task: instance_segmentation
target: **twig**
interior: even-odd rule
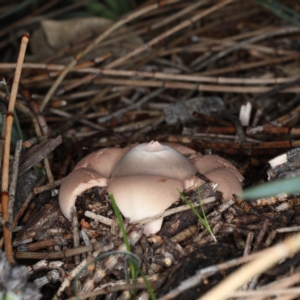
[[[9,180],[9,158],[10,152],[11,136],[13,120],[15,103],[16,99],[22,67],[29,38],[29,34],[24,34],[21,43],[16,69],[9,102],[7,115],[6,120],[6,126],[5,141],[3,158],[2,181],[2,193],[1,197],[2,201],[2,210],[3,218],[7,221],[9,221],[9,214],[8,210],[9,204],[8,192]],[[4,226],[3,231],[5,250],[7,258],[10,262],[14,262],[11,240],[11,232]]]
[[[117,66],[121,64],[130,58],[148,49],[156,44],[161,41],[165,39],[171,35],[193,24],[205,16],[215,11],[232,2],[234,0],[222,0],[224,1],[220,2],[213,6],[203,11],[202,11],[191,18],[187,20],[186,20],[169,30],[159,35],[143,45],[137,48],[131,52],[124,56],[114,61],[106,66],[108,68],[112,68]]]
[[[188,205],[184,205],[171,209],[169,209],[162,213],[152,217],[143,219],[138,221],[133,222],[133,224],[139,225],[146,224],[160,218],[162,218],[176,213],[188,210],[189,210],[192,208]],[[201,203],[192,203],[193,205],[193,207],[197,207],[201,205],[203,205],[217,201],[215,197],[210,197],[202,200],[201,199]]]
[[[108,36],[114,31],[125,24],[134,19],[147,13],[148,12],[158,8],[161,6],[178,2],[180,0],[166,0],[164,1],[160,1],[160,3],[156,3],[148,6],[142,9],[132,13],[129,15],[124,17],[119,21],[115,23],[107,30],[99,36],[82,51],[76,55],[76,56],[62,72],[50,89],[46,95],[43,101],[40,106],[40,111],[42,111],[57,89],[59,85],[65,77],[70,70],[76,65],[78,61],[94,48],[98,44]]]
[[[203,82],[207,83],[230,84],[239,84],[248,85],[259,84],[257,85],[278,84],[291,82],[299,78],[296,77],[260,78],[247,78],[227,77],[223,77],[203,76],[207,73],[205,72],[198,74],[187,75],[183,74],[172,74],[161,72],[152,72],[129,70],[124,70],[100,68],[74,68],[69,71],[83,74],[90,73],[81,79],[90,78],[90,74],[101,75],[127,77],[132,77],[151,78],[165,80],[172,80],[176,81],[201,83]],[[61,70],[65,66],[61,65],[51,64],[51,65],[36,63],[37,64],[29,63],[25,63],[24,68],[30,69],[53,70]],[[12,68],[16,65],[13,63],[4,63],[0,65],[0,69]],[[285,59],[289,60],[300,58],[300,54],[293,54]],[[35,82],[33,78],[23,80],[24,83],[28,82],[32,83]],[[274,61],[283,62],[285,58],[274,59]],[[46,79],[49,77],[46,73],[41,79]],[[269,60],[269,64],[273,63],[273,60]],[[232,69],[228,69],[228,71],[235,71]],[[80,83],[78,80],[74,84]],[[64,88],[61,93],[65,91]],[[262,62],[256,64],[261,64]]]
[[[6,124],[6,119],[7,109],[4,103],[0,103],[0,110],[2,118],[1,134],[0,139],[0,168],[2,168],[2,163],[5,140]]]
[[[281,260],[286,258],[292,256],[300,250],[300,234],[298,234],[286,239],[281,243],[272,247],[267,249],[260,252],[260,256],[258,257],[247,265],[237,270],[237,271],[230,275],[214,288],[198,300],[210,300],[212,299],[217,300],[226,299],[231,296],[231,292],[235,290],[248,281],[254,276],[260,274]]]
[[[64,179],[64,178],[57,180],[42,186],[38,186],[34,188],[33,193],[36,195],[42,193],[46,191],[51,190],[59,186],[60,186]]]
[[[293,54],[288,56],[277,58],[273,58],[267,59],[263,61],[247,63],[239,63],[229,67],[215,69],[213,70],[208,70],[200,73],[200,75],[212,76],[227,73],[234,72],[256,68],[264,66],[279,64],[292,60],[296,59],[300,57],[299,53],[295,54]]]
[[[22,149],[22,140],[18,140],[16,145],[14,159],[13,163],[12,170],[11,180],[9,188],[9,205],[8,209],[9,213],[9,221],[12,222],[13,220],[13,213],[15,198],[16,188],[18,175],[18,171],[19,161]]]
[[[108,84],[121,85],[135,87],[155,87],[159,88],[172,89],[181,89],[197,91],[223,92],[230,93],[265,93],[270,91],[270,87],[258,86],[241,86],[219,85],[210,85],[193,83],[189,83],[174,81],[165,81],[143,80],[120,79],[104,78],[96,78],[93,83],[106,85]],[[278,92],[285,93],[300,93],[300,87],[293,86],[280,89]],[[286,85],[291,84],[295,80],[290,82],[286,83]]]
[[[200,65],[197,69],[202,69],[206,67],[217,60],[236,50],[240,49],[243,46],[247,44],[254,43],[270,37],[285,34],[283,35],[299,32],[300,30],[298,27],[294,26],[289,26],[291,27],[287,27],[273,30],[273,31],[265,33],[243,41],[239,43],[229,47],[229,48],[214,55],[209,59],[208,59]]]
[[[24,202],[23,203],[22,207],[20,208],[18,212],[14,218],[13,222],[13,226],[15,227],[27,208],[30,202],[35,196],[36,195],[32,192],[30,192],[27,196]],[[44,183],[46,180],[46,176],[42,177],[40,181],[36,184],[37,187]]]
[[[147,95],[143,97],[137,102],[124,108],[117,111],[113,113],[108,116],[103,117],[98,119],[98,122],[105,122],[113,118],[119,118],[125,113],[131,110],[133,110],[139,108],[146,103],[152,99],[156,97],[161,94],[164,90],[162,87],[161,89],[157,89],[153,91]]]

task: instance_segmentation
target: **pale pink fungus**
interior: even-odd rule
[[[165,142],[164,141],[163,145],[170,147],[177,151],[183,155],[189,155],[196,154],[196,151],[188,147],[177,143]]]
[[[62,213],[69,219],[71,218],[70,210],[72,206],[74,206],[77,196],[81,194],[85,191],[93,187],[99,186],[103,187],[107,186],[107,179],[99,176],[97,172],[91,169],[81,168],[83,169],[73,170],[69,176],[66,177],[61,186],[59,192],[59,202]]]
[[[111,179],[107,191],[113,194],[116,200],[118,207],[124,216],[130,216],[131,223],[145,218],[153,217],[163,212],[175,202],[179,197],[178,190],[183,192],[183,184],[181,180],[159,176],[143,175],[139,176],[128,176]],[[156,232],[160,230],[163,219],[161,218],[146,224],[144,227],[144,231],[146,235]]]
[[[95,151],[86,156],[77,163],[74,170],[82,168],[87,168],[92,169],[97,172],[103,176],[107,178],[111,177],[111,175],[116,165],[119,161],[130,149],[130,147],[120,148],[115,147],[113,148],[106,148]]]
[[[205,174],[205,175],[209,180],[213,182],[218,183],[217,190],[221,192],[222,192],[224,200],[229,200],[232,196],[233,194],[237,195],[241,193],[242,191],[242,187],[241,183],[239,179],[236,175],[237,170],[233,170],[230,168],[218,168]]]
[[[114,170],[112,173],[112,177],[121,177],[133,175],[153,175],[164,176],[183,180],[188,178],[195,174],[196,170],[195,169],[188,159],[172,148],[168,146],[152,141],[153,142],[137,145],[124,155],[116,165]]]
[[[223,194],[224,199],[230,199],[233,194],[241,192],[242,188],[241,183],[243,177],[232,164],[216,155],[204,156],[182,145],[170,143],[162,144],[153,141],[149,143],[140,144],[132,148],[108,148],[96,151],[87,156],[76,165],[74,171],[64,180],[59,193],[59,201],[63,214],[70,220],[70,208],[75,205],[76,196],[88,189],[95,186],[107,186],[108,192],[113,194],[117,204],[123,215],[130,218],[131,223],[145,218],[149,218],[164,212],[170,206],[179,199],[179,191],[186,189],[196,188],[204,182],[195,176],[196,172],[202,173],[213,182],[218,183],[218,188]],[[144,232],[148,235],[159,231],[162,223],[162,217],[145,225]],[[184,155],[190,157],[188,160]]]

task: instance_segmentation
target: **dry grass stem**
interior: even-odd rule
[[[19,161],[22,149],[22,140],[18,140],[16,144],[14,159],[12,167],[12,172],[10,181],[9,192],[9,204],[8,208],[9,216],[9,222],[12,222],[13,220],[13,213],[15,200],[16,188],[17,183],[18,171]]]
[[[82,51],[76,55],[75,59],[72,60],[64,69],[59,76],[46,95],[43,101],[40,106],[40,111],[42,111],[57,89],[59,85],[68,73],[77,63],[83,57],[97,45],[114,31],[128,22],[138,17],[143,15],[152,10],[156,9],[160,6],[166,5],[178,2],[180,0],[165,0],[167,1],[162,1],[158,4],[154,4],[149,6],[145,8],[132,13],[114,24],[107,30],[102,34],[100,35]]]
[[[2,178],[2,187],[1,185],[2,193],[1,197],[2,201],[2,215],[5,221],[9,221],[9,198],[8,194],[9,180],[9,161],[11,141],[11,136],[13,120],[15,103],[22,69],[22,67],[29,38],[28,34],[25,34],[22,39],[16,69],[9,102],[8,107],[6,121],[6,125],[5,140],[3,157]],[[11,231],[4,227],[3,229],[5,250],[7,257],[10,262],[14,262],[12,247],[11,236]]]

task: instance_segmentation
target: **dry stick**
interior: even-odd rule
[[[31,118],[34,125],[34,126],[36,133],[41,135],[41,130],[35,116],[28,107],[27,107],[23,104],[19,102],[16,102],[15,105],[16,109],[20,111]],[[0,97],[1,97],[6,100],[9,101],[8,96],[7,98],[6,94],[1,91],[0,92]]]
[[[298,271],[298,272],[288,277],[284,278],[278,280],[268,284],[264,286],[260,286],[258,291],[256,292],[262,291],[260,290],[267,291],[274,290],[275,288],[277,289],[290,287],[300,282],[300,277],[299,270],[295,270]],[[262,300],[266,298],[263,296],[258,295],[257,297],[251,297],[247,299],[249,300]],[[237,293],[235,292],[231,293],[233,294]]]
[[[73,89],[77,88],[78,86],[90,83],[97,75],[95,74],[89,74],[84,77],[77,80],[64,87],[60,90],[57,92],[57,96],[60,96],[65,93],[72,90]]]
[[[66,12],[73,11],[74,9],[78,9],[78,8],[87,4],[90,0],[82,0],[84,1],[79,1],[74,4],[68,6],[57,10],[53,10],[49,13],[42,15],[38,14],[39,10],[34,10],[37,17],[32,17],[24,24],[31,25],[32,25],[36,23],[40,23],[43,20],[52,18],[57,16]],[[0,43],[0,49],[4,48],[6,46],[11,43],[11,40],[9,37]],[[21,31],[17,31],[14,35],[15,38],[19,38],[23,34],[24,30],[23,31],[19,30]],[[8,31],[11,32],[12,30]],[[24,25],[23,28],[25,27]]]
[[[238,84],[252,85],[253,84],[278,84],[292,81],[297,79],[297,77],[291,77],[287,78],[283,77],[271,78],[247,78],[225,77],[220,77],[202,76],[200,72],[200,74],[189,75],[179,74],[181,75],[159,72],[152,72],[129,70],[122,70],[99,68],[84,68],[80,69],[75,69],[69,70],[73,72],[89,73],[104,75],[114,76],[129,77],[140,77],[173,80],[180,81],[203,82],[213,83]],[[27,64],[25,63],[23,68],[31,69],[54,70],[59,70],[63,69],[64,65],[55,65],[53,64],[49,65],[43,64]],[[261,62],[257,63],[259,67],[263,63],[263,65],[271,63],[281,62],[286,61],[284,57],[280,59],[268,60],[269,63]],[[300,57],[299,53],[285,58],[287,60],[295,59]],[[0,69],[5,69],[7,65],[11,68],[16,64],[0,64]],[[89,78],[93,75],[88,75],[84,78]],[[28,82],[32,82],[32,80],[28,78]],[[252,66],[256,63],[254,63],[248,64]],[[44,76],[48,78],[48,74]],[[26,82],[26,79],[22,81],[22,82]],[[66,91],[63,88],[62,91]]]
[[[281,78],[242,78],[220,77],[214,77],[202,76],[197,74],[193,75],[187,75],[181,74],[179,75],[175,74],[171,74],[160,72],[150,72],[130,70],[101,69],[95,69],[99,74],[104,75],[118,76],[127,77],[142,77],[160,79],[167,80],[187,81],[196,82],[204,82],[230,84],[277,84],[281,83],[290,82],[297,79],[297,77]],[[300,57],[298,53],[296,57]]]
[[[6,24],[0,32],[0,37],[4,36],[6,34],[13,32],[13,30],[23,24],[26,24],[28,20],[32,20],[34,16],[40,16],[43,12],[48,10],[61,1],[59,0],[48,1],[44,6],[32,10],[30,15],[27,15],[21,19],[17,19],[17,21],[9,25],[10,24]]]
[[[198,75],[205,75],[212,76],[231,72],[235,72],[243,70],[247,70],[264,66],[269,65],[280,64],[280,63],[289,61],[294,59],[298,59],[300,58],[300,54],[298,53],[296,54],[295,54],[278,58],[272,58],[262,61],[247,63],[238,63],[233,66],[211,70],[208,70],[204,72],[202,72]]]
[[[137,102],[124,108],[118,110],[107,116],[101,117],[98,120],[98,122],[107,122],[107,121],[112,119],[113,118],[119,118],[128,111],[136,109],[140,107],[154,98],[161,94],[164,90],[162,87],[161,89],[157,89],[148,94],[143,97]]]
[[[4,147],[5,136],[6,126],[6,121],[7,109],[4,103],[0,102],[0,110],[2,117],[1,135],[0,136],[0,170],[2,167],[2,162]]]
[[[84,69],[84,70],[94,66],[107,59],[111,56],[112,56],[112,52],[109,52],[97,58],[79,64],[73,68],[72,69],[71,71],[74,71]],[[59,76],[60,72],[55,72],[44,75],[39,75],[36,77],[34,78],[39,78],[39,80],[43,80],[48,78],[45,76],[49,76],[52,78],[53,77]],[[63,94],[67,91],[66,87],[64,87],[57,91],[57,95],[59,96]],[[60,65],[60,70],[63,70],[65,67],[65,65]],[[49,64],[49,66],[52,66],[52,64]],[[30,79],[29,77],[29,81],[30,83]],[[71,87],[74,88],[76,87]]]
[[[76,65],[78,61],[94,48],[94,46],[98,44],[108,36],[114,31],[123,25],[134,19],[147,13],[148,12],[158,8],[165,5],[175,3],[181,0],[165,0],[158,3],[153,4],[142,9],[134,12],[124,17],[119,21],[112,25],[110,28],[100,35],[92,42],[82,51],[76,55],[74,59],[67,65],[55,82],[49,90],[40,106],[40,111],[43,111],[46,105],[55,92],[59,85],[65,77],[70,70]]]
[[[157,118],[153,118],[128,124],[113,128],[113,132],[118,133],[120,133],[128,131],[134,131],[144,129],[149,126],[153,126],[163,122],[165,120],[165,116],[163,115]]]
[[[260,126],[252,127],[245,127],[245,131],[247,135],[254,135],[260,133],[265,133],[283,135],[281,134],[299,135],[300,133],[300,128],[288,127],[276,127],[276,126],[272,120],[271,122]],[[221,127],[203,126],[200,126],[192,128],[185,127],[183,130],[183,134],[200,134],[204,132],[210,134],[235,134],[236,132],[236,128],[232,126]]]
[[[230,47],[225,50],[218,53],[214,55],[210,58],[197,67],[197,70],[203,69],[212,63],[221,58],[236,50],[240,49],[243,46],[247,44],[255,43],[264,39],[279,35],[285,35],[293,33],[296,33],[300,31],[300,28],[293,26],[289,26],[291,27],[287,27],[275,30],[243,41]]]
[[[195,53],[199,52],[208,53],[210,57],[213,52],[220,52],[225,49],[227,44],[234,45],[238,45],[238,42],[224,42],[218,40],[214,41],[216,42],[206,43],[201,42],[196,44],[186,45],[179,46],[175,48],[169,48],[166,50],[161,49],[158,56],[166,56],[172,54],[177,54],[182,52],[186,53],[187,52],[195,52]],[[279,50],[264,46],[258,45],[247,44],[240,47],[249,50],[255,50],[255,52],[259,52],[263,54],[284,55],[298,54],[294,51],[284,50]],[[194,66],[192,70],[196,71],[198,70],[198,66]],[[195,62],[201,66],[200,61]]]
[[[13,220],[13,213],[15,198],[16,184],[17,186],[18,171],[19,161],[22,149],[22,140],[18,140],[16,144],[14,159],[13,163],[12,170],[11,180],[9,188],[9,204],[8,208],[9,216],[9,221],[12,222]]]
[[[277,133],[277,134],[281,133],[298,134],[299,132],[299,128],[287,127],[280,127],[283,126],[296,116],[298,116],[300,112],[300,105],[299,105],[291,111],[289,113],[279,117],[275,120],[269,122],[263,125],[258,126],[254,127],[250,127],[246,129],[246,133],[250,135],[257,134],[257,133],[266,132]]]
[[[38,137],[42,136],[42,134],[47,136],[48,134],[49,136],[49,130],[47,124],[45,120],[44,115],[41,114],[37,105],[34,100],[33,100],[29,91],[24,89],[21,89],[21,93],[24,98],[28,103],[32,111],[35,116],[40,128],[42,132],[38,131],[37,134]],[[53,175],[51,170],[50,163],[48,157],[44,157],[44,163],[46,171],[47,176],[50,183],[54,181]],[[52,191],[52,196],[54,196],[54,194]]]
[[[283,243],[275,246],[256,253],[245,256],[238,258],[222,263],[204,268],[197,271],[196,275],[192,276],[180,283],[180,285],[163,296],[158,300],[168,300],[172,299],[176,297],[183,292],[199,284],[203,280],[208,277],[213,275],[218,272],[243,264],[255,260],[253,259],[260,260],[265,260],[269,253],[272,248],[276,248],[281,247]],[[295,239],[291,238],[294,242],[298,242],[300,235],[296,235]],[[221,299],[219,298],[207,298],[207,300],[212,299]],[[275,249],[272,252],[272,253],[276,251]],[[223,298],[227,300],[227,297]],[[202,298],[199,299],[203,300]],[[231,296],[231,292],[230,293]]]
[[[224,280],[214,288],[198,300],[208,300],[212,299],[217,300],[227,299],[231,294],[234,291],[248,281],[253,277],[263,272],[274,265],[281,260],[286,258],[291,257],[300,250],[300,234],[298,234],[286,239],[281,243],[265,250],[261,251],[261,255],[253,261],[242,267],[235,272],[230,275]]]
[[[170,291],[159,299],[160,300],[168,300],[172,299],[176,297],[183,292],[197,285],[203,280],[206,278],[211,276],[218,272],[237,266],[250,261],[254,259],[255,258],[261,257],[262,253],[263,252],[259,252],[252,254],[238,258],[233,259],[220,264],[214,265],[198,270],[194,276],[188,278],[180,283],[177,287]]]
[[[264,93],[270,90],[270,87],[258,86],[241,86],[219,85],[215,85],[201,84],[170,81],[139,80],[123,79],[101,78],[96,78],[94,81],[95,84],[110,84],[123,86],[142,87],[153,87],[169,89],[181,89],[199,91],[221,92],[236,93]],[[280,90],[281,93],[300,93],[300,87],[291,87]],[[292,83],[293,81],[287,82]]]
[[[8,194],[9,178],[9,162],[10,150],[11,136],[13,120],[15,103],[17,95],[18,88],[22,67],[29,38],[29,34],[24,34],[21,43],[20,50],[17,62],[17,65],[14,78],[8,107],[8,111],[6,121],[6,127],[5,140],[3,160],[2,179],[2,193],[1,197],[2,201],[2,210],[3,218],[7,221],[9,221],[9,214],[8,210],[9,202]],[[5,248],[6,255],[9,262],[13,263],[14,261],[12,248],[11,237],[11,233],[8,229],[4,227],[3,232]]]
[[[73,237],[73,236],[70,232],[69,234],[65,234],[62,236],[55,237],[51,239],[42,240],[37,242],[35,242],[28,244],[25,245],[25,244],[22,245],[22,249],[23,251],[34,252],[38,251],[38,250],[46,248],[55,246],[56,245],[62,245],[67,241],[71,241]]]
[[[270,47],[260,45],[245,43],[247,44],[240,44],[244,42],[243,41],[239,42],[236,42],[234,38],[238,36],[231,37],[233,38],[231,39],[222,39],[222,40],[210,38],[202,38],[204,37],[199,38],[200,43],[194,45],[196,50],[198,45],[200,45],[201,50],[201,46],[208,47],[212,47],[211,50],[217,49],[215,50],[217,50],[221,48],[223,51],[227,51],[229,46],[233,47],[236,46],[249,50],[254,50],[263,53],[268,54],[285,55],[298,54],[294,51],[286,50],[270,48]],[[265,37],[268,32],[269,31],[263,30],[259,30],[264,32],[263,36]],[[270,30],[270,34],[274,34],[275,27],[274,29]],[[283,30],[283,27],[279,29]],[[223,48],[226,47],[226,49]]]
[[[47,191],[50,190],[52,190],[57,187],[60,186],[64,179],[65,178],[62,178],[42,186],[38,186],[33,189],[33,193],[36,195]]]
[[[181,205],[181,206],[171,209],[169,209],[162,213],[152,217],[143,219],[138,221],[132,222],[132,224],[139,225],[143,225],[158,219],[161,218],[180,212],[188,210],[189,210],[192,208],[188,205]],[[193,202],[193,207],[197,207],[201,205],[205,205],[216,201],[216,198],[214,197],[209,197],[200,201],[202,202],[201,203],[197,202],[198,203]]]
[[[281,148],[285,148],[300,147],[300,140],[288,140],[269,142],[256,142],[252,143],[248,142],[243,144],[232,142],[203,142],[203,138],[199,138],[199,143],[197,138],[194,139],[197,143],[198,147],[202,149],[204,148],[216,150],[225,149],[237,149],[241,150],[246,149],[244,150],[255,149],[260,149]]]
[[[169,209],[162,213],[152,217],[139,220],[139,221],[132,222],[132,224],[137,225],[143,225],[164,217],[177,213],[191,209],[189,205],[184,205],[171,209]],[[96,214],[90,211],[86,211],[84,216],[90,217],[88,218],[94,219],[108,226],[112,226],[113,222],[113,220],[109,218],[99,215]],[[205,205],[216,201],[216,197],[211,197],[204,199],[199,203],[193,203],[193,207],[197,207],[201,205]]]
[[[165,116],[163,115],[158,118],[154,119],[152,124],[144,127],[136,131],[129,139],[129,141],[136,141],[138,140],[140,135],[150,131],[153,129],[154,129],[161,123],[165,121]]]
[[[36,196],[34,192],[30,192],[27,196],[21,208],[20,208],[18,212],[14,218],[13,223],[13,227],[15,227],[18,223],[18,222],[23,215],[25,211],[28,207],[30,203],[31,200]],[[45,175],[44,177],[42,177],[36,185],[36,187],[38,187],[45,183],[47,179]]]
[[[300,79],[296,79],[295,81],[289,82],[281,85],[272,89],[270,89],[263,94],[257,96],[251,99],[251,103],[254,103],[258,101],[261,101],[268,98],[274,96],[272,95],[276,95],[279,92],[281,92],[286,89],[293,86],[298,85],[300,84]]]
[[[204,0],[206,1],[200,1],[190,5],[181,10],[176,13],[172,14],[170,14],[170,16],[165,18],[160,22],[154,23],[151,27],[150,26],[151,30],[157,29],[187,14],[196,10],[197,8],[203,6],[201,5],[205,5],[211,1]]]
[[[75,206],[74,205],[71,209],[72,228],[73,238],[73,248],[75,249],[79,247],[80,243],[80,236],[79,229],[78,216],[77,211]],[[75,255],[74,259],[75,265],[79,265],[80,263],[80,257],[79,255]]]
[[[252,298],[256,300],[258,299],[262,299],[259,297],[263,297],[264,300],[266,296],[277,296],[281,297],[276,299],[283,299],[282,297],[283,295],[287,296],[288,295],[293,297],[290,299],[296,299],[297,296],[297,300],[300,294],[300,289],[299,287],[295,287],[293,288],[288,288],[267,290],[261,291],[263,290],[253,291],[240,291],[232,292],[229,297],[230,299],[234,298],[247,297],[253,296],[256,298]],[[274,299],[273,297],[271,298]]]
[[[51,108],[53,109],[49,109],[50,112],[57,115],[62,116],[68,119],[68,120],[60,129],[61,133],[62,132],[72,126],[69,125],[69,121],[72,122],[71,125],[73,124],[72,120],[74,119],[74,115],[65,111],[60,110],[62,109],[57,109]],[[100,126],[97,124],[85,119],[86,118],[78,118],[79,123],[81,123],[94,129],[98,131],[105,132],[106,130],[105,128]]]
[[[205,33],[214,29],[221,25],[222,26],[226,26],[227,23],[243,19],[248,18],[254,14],[256,14],[260,11],[256,8],[256,9],[248,11],[242,11],[236,14],[230,14],[230,16],[226,16],[223,12],[223,14],[222,18],[217,18],[217,20],[213,21],[213,20],[207,24],[203,26],[197,28],[188,32],[188,36],[184,35],[181,36],[170,42],[169,47],[170,48],[177,46],[183,43],[188,37],[205,35]],[[231,4],[228,8],[232,8]]]
[[[60,128],[61,132],[66,131],[74,124],[74,122],[78,121],[84,124],[83,122],[87,122],[85,124],[100,131],[105,131],[106,129],[85,119],[84,114],[94,105],[101,100],[111,91],[111,87],[109,86],[103,89],[102,89],[100,93],[99,93],[86,103],[85,101],[85,104],[80,110],[77,114],[68,116],[66,117],[70,119]],[[98,127],[96,129],[95,125],[96,126]]]
[[[121,64],[130,58],[136,55],[153,46],[164,39],[180,30],[184,29],[184,28],[189,26],[203,17],[217,10],[233,1],[234,0],[225,0],[213,6],[208,9],[197,14],[189,19],[184,21],[178,25],[167,31],[159,35],[148,42],[132,51],[116,60],[106,66],[108,68],[112,68],[117,66]]]
[[[47,139],[48,139],[48,137],[43,135],[39,137],[35,136],[23,142],[23,147],[28,148],[30,148],[35,145]]]
[[[17,251],[16,254],[16,258],[19,259],[40,259],[38,260],[45,259],[58,259],[65,258],[84,253],[91,251],[104,252],[112,250],[113,246],[115,246],[111,243],[105,246],[100,242],[98,243],[92,244],[88,246],[82,246],[77,248],[67,249],[61,251],[51,252],[29,252]],[[78,269],[77,267],[71,271],[71,273],[75,271],[75,270],[79,271],[81,269],[78,265]],[[86,259],[80,264],[81,266],[86,264]],[[70,279],[68,278],[70,277],[66,276],[66,280]]]

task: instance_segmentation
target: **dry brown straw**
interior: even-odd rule
[[[233,291],[234,291],[250,280],[256,275],[260,274],[280,261],[288,257],[292,257],[294,254],[300,250],[300,233],[285,240],[281,243],[265,250],[261,251],[261,255],[257,258],[251,262],[246,265],[241,267],[235,272],[230,275],[214,288],[198,300],[211,300],[209,299],[219,300],[228,299]]]
[[[6,120],[6,124],[5,141],[3,158],[2,181],[2,212],[4,220],[9,221],[8,203],[9,201],[8,191],[9,183],[9,164],[10,148],[12,127],[14,116],[14,110],[17,94],[22,67],[27,46],[29,39],[29,34],[24,34],[22,38],[15,74],[13,82],[12,87],[8,108]],[[14,262],[12,247],[11,238],[11,231],[5,227],[3,227],[3,231],[5,250],[7,258],[10,262]]]
[[[180,0],[165,0],[158,3],[153,4],[142,9],[134,12],[124,17],[119,21],[113,24],[110,28],[100,35],[82,51],[76,55],[76,56],[65,68],[52,86],[49,90],[40,106],[40,111],[42,112],[46,105],[53,95],[61,82],[71,69],[76,65],[79,60],[92,50],[93,47],[98,44],[108,36],[114,31],[125,24],[132,20],[164,5],[175,3]]]

